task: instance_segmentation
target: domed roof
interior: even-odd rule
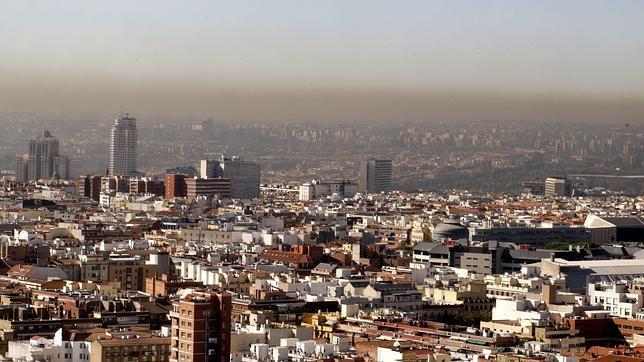
[[[444,219],[443,222],[435,227],[432,234],[434,240],[438,241],[451,239],[452,240],[466,239],[469,238],[469,230],[464,226],[457,220],[453,219]]]

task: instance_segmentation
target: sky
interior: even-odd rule
[[[326,0],[322,1],[241,1],[96,1],[90,0],[64,1],[0,0],[0,111],[79,112],[115,113],[123,109],[134,114],[191,116],[230,120],[348,120],[401,121],[490,120],[644,122],[644,1],[611,0],[523,1],[461,0],[431,1]]]

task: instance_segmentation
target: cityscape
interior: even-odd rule
[[[288,362],[627,362],[644,361],[644,125],[640,94],[644,96],[641,65],[644,6],[630,2],[550,4],[411,1],[395,5],[355,0],[347,2],[259,4],[187,1],[184,5],[117,2],[118,11],[95,3],[26,4],[10,1],[0,6],[0,21],[13,38],[0,44],[6,54],[0,70],[0,127],[7,135],[0,144],[0,362]],[[596,52],[600,39],[606,51]],[[607,24],[600,34],[595,24]]]

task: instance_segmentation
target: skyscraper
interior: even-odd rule
[[[29,175],[28,170],[29,162],[29,158],[28,154],[19,154],[16,158],[16,182],[23,183],[29,181]]]
[[[19,182],[25,182],[31,180],[42,180],[57,178],[67,179],[70,175],[69,164],[69,160],[67,156],[60,155],[59,150],[59,142],[57,138],[53,137],[49,131],[44,131],[42,136],[29,141],[29,154],[17,155],[16,170],[16,180]]]
[[[115,118],[114,122],[111,129],[109,162],[108,169],[110,175],[132,176],[136,173],[137,167],[137,138],[136,119],[130,116],[126,113]]]
[[[376,193],[384,191],[390,191],[392,188],[392,161],[380,159],[381,160],[369,160],[361,162],[360,173],[360,190],[363,192]]]

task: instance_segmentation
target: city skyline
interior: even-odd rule
[[[206,116],[235,120],[448,120],[483,119],[640,122],[644,92],[642,39],[644,4],[627,1],[614,3],[570,1],[533,4],[509,2],[406,2],[404,6],[382,2],[328,2],[305,5],[283,0],[266,9],[259,3],[188,2],[180,5],[167,2],[118,3],[115,7],[94,3],[60,2],[36,6],[31,2],[10,2],[3,4],[0,19],[11,41],[0,43],[0,50],[5,55],[1,65],[0,106],[7,111],[84,112],[109,112],[124,107],[136,114]]]
[[[581,362],[644,361],[644,13],[643,0],[585,0],[522,2],[509,0],[303,1],[292,0],[188,1],[11,0],[0,3],[0,129],[8,132],[0,146],[0,362],[46,361],[51,362],[284,362],[288,361]]]

